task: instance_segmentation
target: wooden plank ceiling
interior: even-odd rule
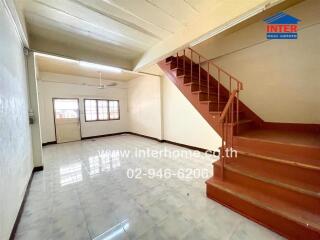
[[[136,61],[142,54],[155,45],[186,26],[201,15],[208,13],[222,2],[222,0],[24,0],[24,11],[27,23],[29,35],[37,35],[61,42],[68,41],[76,41],[83,46],[88,45],[96,46],[102,51],[106,51],[115,56],[132,61]]]

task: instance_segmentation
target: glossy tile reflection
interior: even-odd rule
[[[68,165],[67,165],[60,168],[60,182],[62,187],[66,185],[75,183],[79,182],[83,180],[82,171],[82,167],[81,163],[76,163]]]
[[[160,158],[147,156],[143,158],[130,153],[139,150],[148,150],[159,151],[166,149],[170,152],[184,149],[176,146],[130,135],[117,136],[48,146],[44,148],[44,156],[45,162],[44,171],[35,174],[16,235],[16,239],[37,240],[52,239],[94,239],[98,240],[119,239],[281,239],[278,235],[254,223],[211,200],[205,196],[205,178],[189,178],[180,179],[176,176],[166,179],[157,176],[153,177],[143,176],[131,179],[127,177],[127,169],[143,168],[145,174],[150,169],[170,169],[173,173],[182,168],[193,169],[204,169],[212,173],[212,158],[201,154],[197,157],[190,157],[186,156],[177,158],[165,156]]]

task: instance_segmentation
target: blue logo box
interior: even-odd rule
[[[298,37],[297,33],[267,33],[267,39],[297,39]]]

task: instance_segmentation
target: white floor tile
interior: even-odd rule
[[[181,168],[200,169],[211,174],[214,157],[201,154],[197,157],[182,157],[176,158],[165,156],[158,158],[149,156],[144,158],[138,157],[132,154],[128,157],[119,153],[126,151],[133,152],[138,149],[157,151],[165,150],[171,152],[188,150],[166,143],[159,143],[149,139],[128,135],[96,139],[48,146],[44,148],[44,172],[35,173],[16,236],[18,240],[88,239],[102,240],[109,239],[154,239],[159,240],[166,239],[235,239],[280,239],[278,235],[246,219],[215,202],[207,198],[205,192],[205,183],[206,177],[198,179],[181,179],[176,175],[166,179],[160,176],[152,177],[143,174],[137,179],[131,179],[127,177],[127,170],[143,168],[146,174],[150,168],[156,171],[167,169],[177,173]]]

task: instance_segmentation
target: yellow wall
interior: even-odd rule
[[[251,25],[245,28],[221,38],[217,38],[206,42],[194,48],[208,58],[217,58],[213,61],[239,79],[244,82],[244,91],[241,92],[241,100],[255,112],[265,121],[272,122],[303,123],[320,123],[320,64],[320,1],[316,0],[308,0],[290,8],[285,11],[289,14],[302,20],[299,26],[298,40],[276,40],[266,41],[266,26],[262,20]]]

